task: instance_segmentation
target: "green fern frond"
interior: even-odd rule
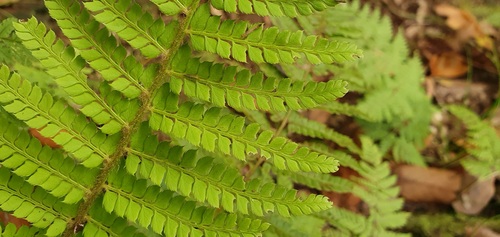
[[[61,40],[55,41],[55,34],[52,30],[46,31],[46,27],[43,23],[39,23],[34,17],[25,22],[15,24],[17,35],[23,40],[23,44],[28,48],[47,70],[48,74],[54,77],[56,82],[73,100],[77,104],[82,106],[81,111],[86,115],[92,118],[95,123],[102,124],[101,131],[110,134],[118,132],[127,122],[104,102],[102,98],[89,87],[86,77],[81,70],[84,68],[84,60],[75,54],[74,50],[70,47],[66,48]]]
[[[276,0],[212,0],[210,2],[215,8],[229,12],[235,12],[238,10],[243,13],[248,14],[257,14],[261,16],[281,16],[296,17],[299,15],[309,15],[317,11],[321,11],[329,7],[337,5],[339,1],[333,0],[315,0],[311,1],[299,0],[286,1]]]
[[[167,143],[160,143],[156,137],[152,135],[147,127],[142,126],[132,141],[132,147],[129,152],[126,162],[127,171],[132,174],[136,174],[142,177],[149,178],[154,184],[166,187],[185,196],[190,196],[201,202],[206,202],[217,208],[222,207],[225,211],[247,214],[251,212],[259,217],[268,212],[277,212],[284,216],[309,214],[313,211],[328,209],[331,205],[325,197],[313,195],[303,198],[296,198],[296,190],[291,190],[269,183],[262,184],[259,180],[253,180],[249,182],[245,182],[239,171],[221,163],[216,163],[210,156],[198,160],[195,151],[182,152],[182,147],[172,147]]]
[[[326,221],[320,219],[313,216],[300,216],[289,218],[284,218],[276,215],[272,215],[265,218],[272,225],[269,229],[263,233],[263,237],[318,237],[322,236],[322,229]]]
[[[336,101],[332,101],[328,103],[320,106],[320,109],[327,111],[332,114],[338,114],[345,115],[362,119],[367,121],[371,121],[373,120],[370,115],[371,114],[359,108],[355,105],[351,105],[343,103]]]
[[[335,206],[330,209],[316,214],[314,215],[328,221],[330,224],[338,229],[340,233],[336,233],[336,236],[362,236],[363,231],[369,228],[369,224],[363,215],[361,215]]]
[[[188,6],[192,4],[193,0],[152,0],[150,1],[157,5],[161,12],[169,16],[174,15],[176,15],[182,12],[186,12],[188,10]]]
[[[96,126],[89,122],[82,116],[77,114],[72,108],[68,108],[62,100],[54,100],[50,94],[42,92],[40,88],[32,85],[27,81],[20,78],[18,74],[14,73],[11,76],[9,69],[5,66],[0,67],[0,102],[6,111],[16,116],[19,120],[23,121],[31,127],[39,130],[42,135],[51,139],[87,167],[97,167],[115,149],[117,136],[109,137],[99,132]]]
[[[40,186],[56,197],[64,197],[64,203],[74,203],[82,199],[85,193],[90,191],[88,187],[91,185],[95,176],[95,172],[76,165],[72,159],[65,158],[59,150],[53,150],[47,146],[42,146],[38,140],[30,137],[28,133],[24,131],[20,131],[14,126],[0,119],[0,161],[2,166],[9,168],[17,175],[26,179],[26,181],[32,185]]]
[[[125,219],[117,216],[113,214],[107,212],[103,207],[103,201],[102,197],[99,197],[89,211],[89,215],[87,218],[87,222],[82,232],[83,236],[102,237],[160,237],[151,231],[145,234],[143,230],[129,222]]]
[[[151,227],[156,233],[168,236],[198,236],[239,235],[258,236],[260,232],[268,228],[269,224],[263,222],[259,219],[251,219],[223,212],[216,212],[216,209],[204,207],[196,207],[196,202],[186,201],[182,196],[178,196],[174,193],[169,191],[161,191],[158,186],[147,186],[147,180],[136,180],[131,176],[122,171],[115,174],[110,174],[104,195],[103,204],[106,211],[125,217],[129,220],[145,228]]]
[[[353,186],[354,184],[350,181],[346,179],[328,174],[323,174],[300,172],[296,172],[298,173],[293,173],[289,174],[294,183],[299,183],[318,190],[325,191],[332,191],[340,193],[345,193],[352,192]]]
[[[487,176],[498,174],[500,171],[500,139],[495,130],[487,123],[481,120],[475,113],[464,107],[455,105],[451,105],[446,108],[455,116],[461,120],[467,129],[467,137],[466,141],[468,144],[465,148],[467,152],[473,156],[462,160],[461,162],[464,168],[472,174],[483,178]]]
[[[241,160],[245,160],[247,155],[254,154],[259,154],[266,158],[271,160],[278,169],[296,171],[332,172],[338,169],[338,163],[334,158],[319,154],[288,140],[282,137],[273,138],[273,132],[269,131],[260,132],[260,126],[256,124],[245,125],[245,119],[231,114],[223,114],[219,108],[211,108],[207,110],[201,104],[193,104],[188,102],[177,105],[178,96],[172,93],[167,85],[162,88],[154,100],[154,106],[149,124],[153,130],[159,130],[178,139],[184,139],[196,146],[212,151],[219,151],[227,155],[231,155]]]
[[[292,113],[288,119],[288,128],[289,132],[291,132],[315,138],[318,138],[330,140],[356,154],[360,152],[359,148],[350,137],[344,135],[337,132],[323,124],[315,121],[309,120],[303,117],[296,113]]]
[[[153,58],[167,52],[173,41],[173,33],[178,28],[178,24],[175,20],[167,25],[160,19],[154,19],[152,15],[143,11],[140,5],[129,0],[97,0],[84,3],[85,7],[92,12],[96,20],[102,23],[111,31],[115,32],[123,39],[136,49],[140,50],[142,54],[148,58]]]
[[[222,57],[227,58],[231,57],[238,61],[243,62],[247,62],[247,53],[251,61],[258,63],[266,62],[275,64],[280,62],[287,63],[294,63],[296,58],[301,58],[303,53],[309,61],[314,64],[352,61],[356,57],[361,56],[361,51],[357,49],[355,45],[350,43],[337,41],[331,41],[315,36],[304,36],[302,31],[291,32],[289,31],[280,31],[277,27],[273,27],[266,29],[262,26],[252,26],[248,23],[244,21],[235,21],[229,20],[221,21],[219,16],[210,16],[209,5],[203,4],[197,10],[191,22],[189,31],[191,43],[194,49],[199,50],[204,50],[212,53],[216,53]]]
[[[0,223],[0,236],[5,237],[28,237],[26,236],[33,237],[39,237],[46,236],[44,232],[40,229],[35,227],[22,226],[18,228],[17,227],[17,226],[11,223],[8,223],[4,228]]]
[[[310,108],[332,101],[342,96],[347,92],[346,83],[340,80],[325,82],[312,82],[294,81],[289,79],[269,78],[264,78],[262,73],[253,74],[248,70],[240,70],[236,67],[231,66],[225,67],[221,64],[213,64],[209,62],[200,62],[199,59],[191,58],[189,48],[183,47],[176,55],[172,63],[172,67],[175,72],[171,72],[170,86],[171,90],[177,94],[183,93],[188,96],[212,103],[216,106],[223,107],[227,105],[239,110],[243,109],[271,111],[284,111],[288,108],[295,110]]]
[[[66,224],[76,212],[76,205],[69,205],[58,202],[56,198],[52,196],[40,188],[32,186],[24,181],[20,177],[13,174],[6,168],[0,166],[0,209],[8,212],[12,211],[14,217],[26,219],[34,226],[40,228],[47,228],[46,233],[47,236],[56,236],[62,233],[66,226]]]
[[[31,55],[30,51],[23,47],[22,42],[15,34],[14,24],[17,20],[14,18],[3,19],[0,23],[0,64],[5,64],[11,66],[17,63],[21,63],[26,65],[30,65],[34,60],[34,59]]]
[[[134,56],[127,56],[127,51],[123,46],[119,45],[117,41],[105,28],[99,29],[99,23],[91,18],[90,14],[85,8],[81,7],[79,2],[70,0],[47,0],[45,3],[51,16],[58,21],[58,23],[64,33],[72,41],[72,46],[79,50],[82,57],[87,60],[90,66],[101,74],[104,79],[111,82],[111,87],[116,90],[121,92],[126,96],[130,98],[136,98],[142,93],[147,93],[146,87],[150,86],[155,73],[144,73],[144,69]]]

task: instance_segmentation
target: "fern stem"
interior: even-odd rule
[[[77,215],[73,220],[69,222],[62,236],[67,237],[72,236],[77,228],[86,220],[88,212],[99,195],[103,192],[105,183],[110,172],[112,170],[119,164],[120,158],[126,155],[128,146],[132,136],[139,127],[141,123],[147,116],[151,110],[150,104],[155,93],[167,79],[170,75],[167,73],[171,64],[171,61],[175,52],[180,48],[184,40],[189,23],[193,14],[197,8],[198,1],[193,1],[193,2],[186,14],[184,19],[179,19],[180,26],[175,34],[174,41],[171,48],[162,56],[160,65],[162,65],[158,74],[154,79],[151,87],[151,91],[146,90],[139,96],[142,106],[137,113],[134,119],[129,124],[129,126],[122,129],[122,137],[115,152],[109,157],[109,160],[105,160],[102,170],[97,177],[95,182],[90,192],[84,198],[85,201],[81,203],[77,211]]]

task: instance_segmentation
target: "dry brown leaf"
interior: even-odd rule
[[[495,191],[495,176],[485,180],[478,180],[474,176],[467,175],[464,180],[463,184],[466,189],[460,194],[460,198],[452,203],[453,208],[458,212],[466,214],[473,215],[478,214],[488,203],[494,195]]]
[[[431,202],[450,203],[456,199],[457,193],[461,185],[461,175],[456,172],[448,170],[435,168],[429,168],[407,165],[400,165],[395,168],[394,172],[398,175],[398,183],[401,189],[401,194],[406,200],[418,202]]]
[[[26,226],[30,226],[30,223],[27,221],[23,219],[17,218],[5,212],[1,212],[0,210],[0,222],[4,224],[5,225],[9,223],[15,224],[14,225],[18,228],[19,228],[24,225]]]
[[[483,29],[486,27],[480,25],[474,15],[469,12],[455,7],[447,4],[439,4],[434,8],[437,14],[447,17],[446,23],[448,27],[449,27],[457,32],[457,36],[452,38],[452,41],[457,40],[454,42],[449,42],[457,49],[461,48],[462,44],[473,38],[480,47],[492,50],[493,46],[493,42],[491,38],[485,32]]]
[[[463,56],[457,53],[452,51],[448,51],[439,55],[432,55],[429,61],[429,67],[431,75],[435,77],[454,78],[463,75],[468,71],[468,67],[466,61]]]

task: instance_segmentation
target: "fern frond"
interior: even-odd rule
[[[11,66],[17,63],[21,63],[27,65],[31,65],[34,59],[30,52],[22,45],[22,41],[16,36],[14,26],[13,26],[17,20],[13,17],[11,18],[3,19],[0,23],[0,64],[5,64]]]
[[[353,187],[353,194],[361,198],[366,202],[370,209],[370,214],[368,221],[372,230],[368,233],[372,233],[376,236],[385,236],[392,232],[388,229],[398,228],[403,226],[408,218],[409,214],[401,211],[404,201],[402,198],[398,198],[399,192],[399,188],[396,184],[397,178],[395,175],[391,175],[391,171],[388,162],[382,162],[382,155],[372,140],[362,135],[361,140],[363,150],[360,156],[362,160],[360,164],[360,169],[355,170],[363,177],[354,179],[359,185]]]
[[[150,0],[155,4],[156,4],[161,12],[169,16],[176,15],[182,12],[184,12],[184,13],[188,10],[188,6],[192,3],[193,0]]]
[[[64,197],[64,202],[69,203],[74,203],[82,199],[85,193],[90,191],[88,187],[91,185],[95,176],[95,172],[76,165],[72,159],[66,159],[59,150],[53,150],[47,146],[42,146],[38,140],[32,137],[25,131],[21,131],[11,124],[4,122],[2,118],[0,121],[0,159],[1,165],[10,169],[17,175],[25,178],[28,183],[42,187],[56,197]]]
[[[40,229],[35,227],[22,226],[18,228],[17,227],[17,226],[11,223],[8,223],[3,229],[1,223],[0,226],[0,236],[5,237],[28,237],[26,236],[33,237],[39,237],[46,236],[46,235],[43,230]]]
[[[353,153],[357,154],[361,151],[359,148],[350,137],[344,135],[337,132],[323,124],[315,121],[309,120],[303,117],[296,113],[292,113],[288,119],[288,128],[289,132],[293,132],[299,134],[316,138],[327,139],[332,141],[341,146],[346,148]]]
[[[123,46],[119,45],[116,39],[110,35],[106,28],[99,29],[99,23],[93,19],[85,8],[81,7],[79,1],[67,0],[47,0],[45,3],[51,16],[58,21],[58,23],[64,33],[72,41],[72,46],[79,50],[82,57],[87,60],[90,66],[100,73],[105,80],[110,82],[111,87],[116,90],[121,92],[129,98],[136,98],[142,93],[148,93],[146,87],[150,86],[156,72],[146,73],[144,69],[134,56],[127,56],[127,51]]]
[[[259,180],[253,180],[247,183],[243,179],[239,171],[221,163],[216,163],[213,158],[209,157],[198,159],[195,151],[182,152],[182,147],[172,147],[167,143],[160,143],[156,137],[152,135],[147,127],[142,126],[132,141],[132,149],[129,150],[126,162],[127,171],[132,174],[137,174],[142,177],[149,178],[154,184],[166,187],[185,196],[190,196],[200,202],[206,202],[217,208],[222,207],[225,211],[247,214],[251,212],[259,217],[268,212],[277,212],[284,216],[309,214],[315,211],[327,209],[331,205],[324,196],[310,195],[306,198],[297,198],[295,190],[291,190],[269,183],[262,184]]]
[[[123,39],[136,49],[140,50],[142,54],[148,58],[153,58],[158,56],[167,52],[173,41],[174,33],[179,24],[175,21],[171,22],[166,26],[162,19],[154,19],[151,14],[143,11],[140,5],[129,0],[96,0],[84,3],[85,7],[92,12],[96,20],[102,23],[111,31],[115,32]]]
[[[118,132],[127,122],[104,102],[102,98],[89,87],[87,83],[87,79],[82,70],[85,64],[84,60],[75,54],[73,48],[69,47],[65,48],[61,40],[55,40],[56,36],[52,30],[46,31],[46,27],[43,23],[39,23],[35,18],[30,18],[28,21],[15,24],[17,34],[23,41],[23,43],[41,63],[45,67],[48,74],[54,77],[57,84],[72,98],[74,102],[82,107],[81,112],[90,117],[98,124],[102,124],[101,131],[110,134]]]
[[[314,214],[316,216],[326,220],[332,225],[338,229],[346,235],[344,236],[360,236],[367,228],[371,228],[365,217],[361,215],[335,206],[330,209],[325,211]]]
[[[295,17],[299,15],[309,15],[317,11],[322,11],[328,7],[337,5],[339,1],[325,0],[314,0],[310,1],[300,0],[285,1],[277,0],[211,0],[210,2],[215,8],[229,12],[235,12],[238,10],[243,13],[248,14],[257,14],[261,16],[282,16]]]
[[[231,57],[238,61],[243,62],[247,62],[247,53],[251,61],[258,63],[266,62],[275,64],[280,62],[287,63],[294,63],[296,58],[301,58],[303,53],[312,64],[352,61],[355,57],[359,57],[361,53],[354,44],[338,41],[331,41],[315,36],[304,36],[302,31],[291,32],[289,31],[281,31],[275,27],[264,29],[263,25],[257,26],[252,26],[248,23],[244,21],[237,21],[229,20],[221,21],[219,16],[210,16],[209,4],[203,4],[197,10],[190,23],[190,28],[188,31],[193,48],[197,50],[204,50],[212,53],[216,53],[222,57],[227,58]]]
[[[160,237],[151,231],[146,234],[140,232],[144,232],[144,230],[122,218],[108,212],[104,209],[102,197],[99,197],[89,211],[89,216],[87,216],[87,222],[83,230],[83,236],[102,237]]]
[[[262,73],[253,74],[248,70],[243,69],[238,71],[238,67],[225,67],[221,64],[215,64],[208,62],[200,62],[199,59],[191,58],[189,48],[183,47],[176,55],[172,63],[173,72],[171,72],[170,87],[173,92],[179,94],[182,92],[187,96],[209,102],[220,107],[225,107],[226,104],[238,110],[244,109],[270,111],[284,111],[288,109],[297,110],[316,107],[317,106],[334,100],[342,96],[347,92],[346,83],[340,80],[325,82],[312,82],[294,81],[290,79],[268,78],[264,78]]]
[[[108,137],[104,134],[99,132],[96,126],[86,120],[84,116],[77,114],[72,108],[68,108],[66,104],[60,100],[54,100],[50,94],[42,92],[40,88],[32,85],[27,81],[20,78],[18,74],[14,73],[11,76],[9,69],[5,66],[0,67],[0,102],[5,110],[12,114],[32,128],[39,130],[43,136],[50,138],[68,152],[85,166],[90,168],[99,166],[115,148],[118,136]]]
[[[274,215],[270,215],[265,219],[272,225],[269,229],[263,233],[265,237],[318,237],[322,236],[322,229],[326,221],[320,219],[313,216],[300,216],[289,218],[285,218],[278,216]]]
[[[466,108],[461,106],[451,105],[447,109],[455,116],[461,120],[467,129],[467,137],[466,141],[468,144],[465,148],[467,152],[473,156],[462,160],[461,162],[465,169],[472,174],[483,178],[490,175],[494,175],[500,173],[500,138],[492,127],[487,123],[483,121],[473,112]]]
[[[207,110],[201,105],[188,102],[178,105],[178,96],[170,92],[169,85],[165,85],[155,97],[151,117],[149,121],[150,127],[154,130],[159,130],[178,139],[184,139],[196,146],[212,151],[216,150],[228,155],[231,155],[241,160],[245,160],[246,156],[252,154],[260,154],[264,157],[270,159],[278,169],[294,171],[310,171],[327,173],[337,170],[338,163],[334,158],[319,154],[288,140],[282,137],[273,138],[273,131],[260,132],[260,126],[256,123],[245,126],[245,119],[231,114],[223,114],[219,108],[211,108]]]
[[[340,114],[358,118],[368,121],[372,120],[369,113],[366,112],[357,107],[357,106],[339,102],[337,101],[332,101],[328,103],[321,106],[320,108],[332,114]]]
[[[340,193],[345,193],[352,192],[353,187],[354,183],[346,179],[328,174],[323,174],[300,172],[296,172],[298,173],[293,173],[289,174],[294,183],[299,183],[318,190],[325,191],[332,191]]]
[[[124,172],[119,172],[110,175],[103,200],[104,207],[108,212],[112,212],[120,216],[124,216],[130,221],[134,222],[145,228],[151,227],[156,233],[168,236],[198,236],[239,235],[257,236],[270,225],[258,219],[251,219],[244,217],[239,217],[235,214],[230,214],[223,212],[216,213],[216,209],[204,207],[196,207],[196,203],[191,201],[186,201],[182,196],[178,196],[174,193],[170,191],[160,191],[159,186],[153,186],[147,187],[147,180],[137,180]]]
[[[23,181],[20,177],[13,174],[6,168],[0,167],[0,209],[8,212],[12,211],[14,216],[20,218],[25,219],[36,227],[41,228],[47,228],[46,233],[47,236],[56,236],[62,233],[66,226],[66,223],[71,220],[76,211],[76,205],[69,205],[58,202],[56,198],[50,195],[41,188],[31,186],[31,185]]]

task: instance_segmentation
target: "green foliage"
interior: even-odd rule
[[[272,224],[280,225],[287,217],[306,215],[326,210],[332,206],[327,197],[315,194],[301,195],[293,188],[275,184],[270,180],[244,178],[239,171],[257,156],[268,159],[275,169],[284,173],[297,173],[296,180],[318,187],[331,187],[312,173],[329,173],[338,170],[338,161],[332,156],[317,152],[276,134],[273,130],[248,121],[233,111],[287,111],[313,108],[342,97],[347,91],[345,81],[315,82],[301,82],[290,78],[268,77],[244,67],[203,61],[197,56],[212,53],[216,56],[241,62],[266,63],[293,63],[302,58],[314,64],[327,63],[344,63],[362,56],[355,44],[342,40],[330,40],[298,30],[294,31],[281,30],[276,27],[267,28],[244,21],[226,20],[210,15],[210,4],[233,13],[237,8],[245,13],[296,16],[323,10],[336,3],[322,0],[285,2],[267,1],[216,2],[151,0],[164,15],[145,12],[143,6],[132,0],[97,0],[91,1],[45,0],[45,6],[68,40],[57,39],[56,33],[34,18],[14,23],[16,35],[33,57],[65,95],[61,98],[45,85],[23,78],[31,74],[11,72],[12,67],[2,65],[0,69],[0,163],[0,209],[30,222],[35,227],[17,232],[29,235],[39,232],[51,236],[258,236]],[[57,144],[52,147],[42,144],[27,132],[28,128]],[[296,217],[310,220],[318,227],[324,222],[312,217]],[[0,28],[12,33],[12,29],[2,24]],[[330,176],[325,181],[336,181]]]
[[[352,193],[361,198],[369,207],[370,213],[368,217],[353,213],[337,208],[333,208],[317,215],[325,219],[335,228],[335,232],[339,235],[350,236],[408,236],[405,234],[398,233],[390,230],[404,226],[410,213],[400,212],[403,204],[403,198],[397,198],[400,189],[396,185],[396,176],[391,174],[391,172],[388,162],[382,162],[382,157],[377,147],[372,140],[366,137],[361,137],[362,151],[360,155],[359,168],[354,169],[360,174],[361,178],[354,178],[355,185],[353,186]]]
[[[13,18],[8,18],[0,22],[0,63],[10,65],[12,65],[17,62],[24,64],[31,63],[34,59],[29,50],[28,50],[22,45],[21,40],[16,36],[13,23],[17,20]]]
[[[327,8],[327,7],[336,5],[338,1],[326,1],[328,0],[312,1],[296,0],[288,1],[270,0],[272,1],[252,0],[217,0],[211,2],[214,7],[229,12],[235,12],[238,10],[243,13],[248,14],[254,13],[263,16],[269,15],[274,16],[281,16],[296,17],[300,15],[309,15],[316,11],[321,11]]]
[[[22,226],[18,229],[14,224],[9,223],[9,224],[2,228],[1,224],[0,227],[0,236],[7,237],[20,237],[31,236],[36,237],[41,236],[45,236],[39,228],[33,227]]]
[[[487,176],[494,176],[500,172],[500,138],[494,129],[486,122],[481,120],[475,113],[464,107],[455,105],[452,105],[447,108],[452,114],[461,120],[467,129],[467,136],[465,148],[466,152],[472,156],[461,160],[461,163],[464,168],[473,175],[483,178]]]
[[[363,60],[348,62],[340,66],[334,65],[311,66],[309,70],[318,75],[327,75],[332,72],[336,77],[349,82],[349,89],[364,95],[353,105],[348,105],[337,102],[330,105],[323,105],[323,109],[332,113],[349,115],[359,119],[359,123],[366,134],[381,144],[382,153],[390,152],[394,160],[421,165],[425,163],[419,152],[428,133],[432,109],[430,101],[426,96],[421,86],[423,75],[423,70],[417,58],[406,57],[409,53],[402,34],[398,33],[394,36],[389,18],[380,16],[379,12],[370,10],[368,6],[360,8],[359,1],[350,4],[327,9],[321,13],[305,17],[298,17],[297,23],[289,19],[281,18],[274,19],[275,23],[291,30],[304,29],[307,33],[324,34],[330,39],[345,40],[354,43],[364,50]],[[287,75],[305,75],[304,80],[310,80],[311,75],[301,73],[300,67],[282,65]],[[335,22],[329,25],[324,22]]]

